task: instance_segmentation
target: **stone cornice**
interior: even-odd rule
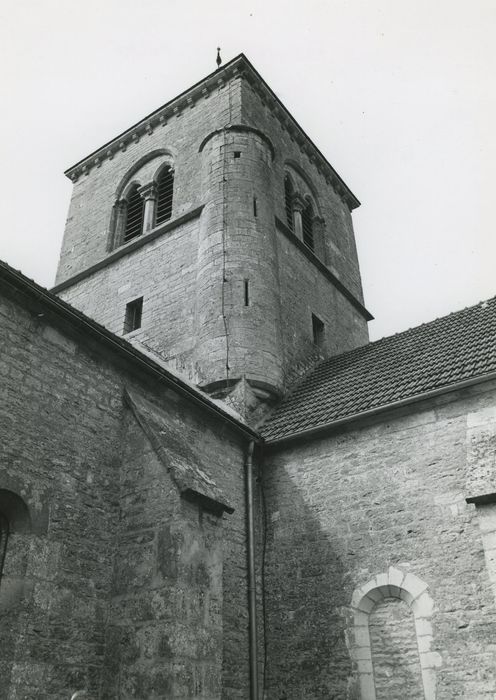
[[[65,171],[66,176],[74,182],[78,180],[81,175],[86,175],[94,168],[99,168],[104,160],[111,159],[119,153],[126,151],[128,146],[151,134],[157,129],[165,126],[170,120],[179,116],[187,109],[193,109],[198,102],[207,98],[216,89],[223,86],[230,80],[240,74],[240,68],[247,59],[241,54],[228,63],[158,109]]]
[[[158,109],[64,172],[74,183],[82,175],[87,175],[94,168],[99,168],[104,160],[111,159],[119,153],[125,151],[129,145],[151,134],[188,109],[192,109],[201,101],[209,97],[212,91],[224,85],[230,80],[236,77],[243,77],[289,135],[327,181],[343,199],[351,210],[361,205],[358,200],[312,141],[249,61],[242,53],[193,86]]]
[[[239,58],[243,58],[243,64],[238,68],[238,72],[244,77],[262,102],[279,122],[282,128],[287,131],[291,139],[298,145],[300,149],[326,180],[328,184],[332,185],[337,194],[343,199],[351,210],[360,206],[360,202],[298,123],[261,76],[242,53]]]
[[[360,314],[365,320],[370,321],[374,319],[372,315],[356,297],[331,271],[315,254],[310,248],[306,245],[277,217],[275,217],[275,226],[280,231],[322,272],[333,285],[351,304]]]
[[[128,243],[115,249],[98,262],[55,285],[50,291],[56,294],[104,268],[131,252],[148,244],[157,238],[163,235],[195,218],[199,217],[203,209],[203,204],[177,218],[160,225],[138,237],[133,239]]]

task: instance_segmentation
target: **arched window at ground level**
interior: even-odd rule
[[[0,586],[1,582],[4,565],[6,554],[8,541],[9,531],[9,522],[5,514],[0,511]]]
[[[397,651],[402,655],[398,673],[408,676],[409,694],[401,697],[410,698],[417,696],[426,700],[436,700],[436,671],[443,661],[440,654],[433,650],[433,633],[431,621],[433,610],[433,602],[429,594],[427,584],[413,574],[390,566],[388,572],[379,574],[355,590],[351,599],[352,627],[350,631],[351,653],[356,665],[361,700],[385,700],[385,677],[391,670],[385,659],[388,647],[392,645],[392,638],[401,639],[401,646]],[[394,600],[404,602],[410,611],[410,617],[403,607],[394,607]],[[416,671],[417,657],[420,666],[421,686]],[[415,650],[411,628],[412,613],[416,645]]]
[[[406,602],[398,598],[385,598],[377,603],[369,618],[369,628],[372,662],[377,700],[388,700],[392,697],[397,697],[403,700],[416,700],[423,697],[423,686],[414,616]]]
[[[21,580],[24,575],[26,566],[27,552],[29,545],[29,534],[31,530],[31,521],[28,508],[23,499],[15,493],[6,489],[0,489],[0,609],[2,605],[2,596],[5,590],[5,584],[7,577],[11,580]]]

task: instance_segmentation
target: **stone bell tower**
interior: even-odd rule
[[[161,356],[173,368],[218,397],[227,395],[241,382],[257,399],[272,401],[284,391],[299,368],[319,358],[349,350],[368,341],[367,322],[371,317],[364,306],[351,215],[359,202],[243,54],[223,66],[66,171],[74,186],[54,292],[111,330]]]

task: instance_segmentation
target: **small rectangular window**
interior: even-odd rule
[[[253,199],[253,211],[254,217],[257,217],[257,199],[255,196]]]
[[[234,151],[233,154],[235,159],[237,159],[241,157],[241,152],[239,151]]]
[[[124,334],[129,333],[141,327],[143,302],[143,296],[125,305],[126,309],[124,325]]]
[[[313,341],[316,346],[321,347],[323,346],[325,335],[325,327],[323,322],[316,316],[312,313],[312,323]]]
[[[249,280],[245,278],[244,283],[244,304],[245,306],[249,306]]]

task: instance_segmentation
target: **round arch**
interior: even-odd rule
[[[436,670],[441,664],[441,656],[436,652],[431,651],[433,636],[431,620],[433,612],[433,602],[428,592],[427,584],[410,572],[406,573],[394,567],[389,567],[388,573],[380,573],[354,591],[351,602],[353,618],[353,629],[350,638],[350,648],[351,654],[357,665],[362,700],[376,700],[369,627],[369,617],[378,603],[386,599],[396,598],[404,601],[413,610],[425,700],[435,700]]]
[[[0,511],[8,521],[10,533],[27,533],[31,531],[31,518],[28,507],[23,499],[16,493],[10,490],[0,488]]]
[[[141,169],[151,161],[162,157],[170,159],[160,163],[159,167],[165,163],[172,165],[175,159],[175,155],[171,149],[155,149],[137,160],[121,179],[115,193],[115,200],[117,201],[121,199],[128,184]],[[145,178],[147,182],[151,180],[151,177]],[[147,184],[144,182],[139,182],[140,185]]]
[[[309,195],[311,196],[313,207],[314,205],[314,212],[319,216],[321,216],[321,210],[320,208],[318,192],[306,173],[297,162],[291,159],[287,159],[284,164],[284,173],[291,175],[291,169],[296,173],[306,186],[307,192],[300,193],[305,197]],[[295,188],[294,175],[293,177],[293,185]]]
[[[127,183],[122,192],[120,199],[122,200],[127,199],[131,191],[135,188],[139,188],[144,184],[137,179],[132,179]]]
[[[163,171],[170,167],[173,174],[175,169],[174,166],[174,160],[172,158],[165,160],[160,163],[154,172],[152,176],[152,181],[157,183]]]
[[[14,557],[14,567],[10,567],[6,576],[6,560],[10,558],[9,551],[14,540],[13,552],[19,551],[19,545],[23,542],[26,552],[29,541],[27,537],[32,531],[32,524],[29,509],[23,498],[13,491],[6,489],[0,488],[0,611],[5,611],[14,607],[22,597],[25,573],[27,564],[23,558]]]

